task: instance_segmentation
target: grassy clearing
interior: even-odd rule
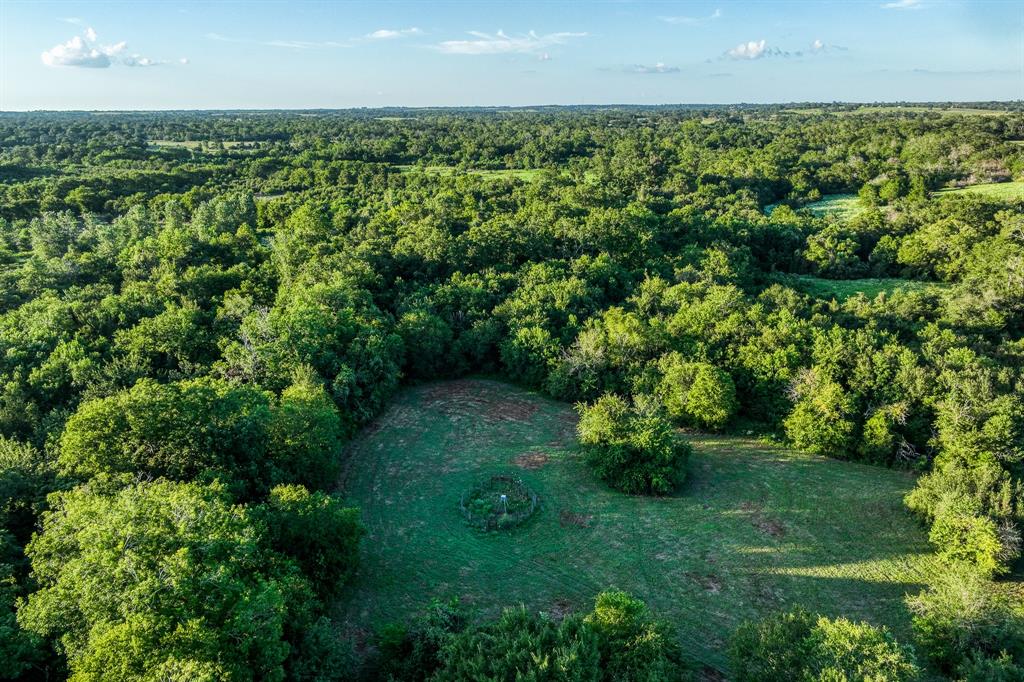
[[[998,200],[1009,201],[1020,199],[1024,199],[1024,180],[1015,182],[995,183],[973,185],[961,188],[941,190],[935,194],[940,197],[956,194],[974,194]]]
[[[217,143],[214,141],[200,141],[190,140],[184,141],[155,139],[148,142],[151,147],[158,148],[181,148],[193,150],[199,149],[204,144],[211,148]],[[223,147],[229,149],[238,147],[248,144],[259,144],[254,142],[228,140],[222,141]]]
[[[852,219],[864,210],[864,206],[860,202],[857,194],[835,194],[823,196],[819,201],[809,203],[802,207],[818,217],[834,216],[844,221]],[[765,214],[770,215],[775,208],[776,204],[765,206]]]
[[[897,278],[868,278],[845,280],[826,279],[807,275],[793,275],[788,278],[786,283],[796,289],[817,298],[828,299],[834,298],[840,302],[862,293],[871,300],[881,293],[892,294],[896,292],[922,292],[931,291],[940,293],[946,289],[947,285],[940,283],[909,280]]]
[[[684,645],[705,665],[723,670],[727,637],[740,622],[799,602],[821,612],[886,624],[906,638],[909,621],[902,597],[917,592],[926,578],[940,570],[919,527],[900,502],[914,479],[905,473],[811,456],[733,436],[692,436],[696,452],[689,466],[689,479],[676,496],[664,498],[631,497],[607,489],[581,461],[574,436],[575,418],[572,407],[493,380],[465,380],[422,385],[402,392],[385,413],[353,442],[341,489],[347,500],[362,507],[369,535],[363,546],[363,565],[353,585],[336,606],[337,614],[357,634],[387,622],[404,621],[434,599],[459,598],[483,617],[495,616],[502,606],[519,603],[547,612],[588,608],[597,592],[612,585],[635,593],[677,626]],[[469,527],[459,512],[459,499],[481,476],[512,471],[540,496],[540,508],[524,525],[507,532],[486,533]]]
[[[470,174],[477,175],[487,178],[515,178],[527,181],[531,181],[537,178],[544,171],[541,169],[470,169],[463,172]],[[395,166],[403,173],[414,173],[421,172],[429,175],[444,176],[451,176],[460,170],[455,167],[438,165],[430,166],[421,166],[408,164]]]
[[[857,194],[835,194],[833,195],[825,195],[821,200],[807,204],[804,208],[809,209],[815,216],[834,216],[842,220],[848,220],[855,217],[864,210],[864,206],[860,202]]]

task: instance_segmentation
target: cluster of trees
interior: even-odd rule
[[[535,680],[539,682],[667,682],[686,679],[688,670],[671,626],[653,617],[643,602],[622,591],[610,590],[597,594],[593,610],[586,614],[570,614],[557,619],[545,614],[532,614],[522,606],[506,609],[497,620],[487,623],[472,623],[456,602],[447,604],[434,603],[427,612],[408,625],[398,624],[384,628],[378,636],[377,651],[366,672],[373,678],[394,682],[445,681],[476,682],[483,680]]]
[[[96,679],[217,678],[327,679],[347,676],[347,645],[325,608],[358,563],[359,515],[331,493],[345,440],[376,414],[401,383],[486,371],[580,404],[580,438],[597,475],[627,493],[668,494],[684,479],[687,451],[675,427],[758,432],[816,453],[922,472],[906,505],[923,520],[940,557],[985,581],[1007,573],[1020,555],[1024,508],[1024,245],[1021,201],[930,193],[945,184],[1023,177],[1024,114],[964,118],[903,112],[848,115],[839,107],[808,115],[770,107],[288,114],[0,115],[0,522],[0,652],[16,674]],[[901,670],[927,666],[952,674],[1022,665],[1018,636],[976,625],[1007,619],[988,614],[966,622],[929,591],[913,606],[934,644],[919,644],[917,664],[886,636],[851,624],[793,616],[811,656],[795,677],[863,664],[835,653],[838,640],[881,651]],[[513,613],[535,637],[508,660],[530,653],[608,663],[592,624],[556,624]],[[864,189],[866,208],[850,220],[816,216],[800,207],[824,194]],[[821,295],[835,280],[868,274],[904,278],[904,287],[872,297]],[[446,649],[451,672],[505,635],[474,628]],[[472,169],[536,169],[529,178]],[[986,596],[984,614],[1012,612]],[[442,648],[427,634],[409,646]],[[440,174],[406,164],[448,166]]]

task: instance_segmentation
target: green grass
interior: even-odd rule
[[[856,194],[836,194],[832,195],[825,195],[821,200],[807,204],[804,208],[809,209],[815,216],[834,216],[842,220],[848,220],[853,218],[863,211],[864,207]]]
[[[471,169],[464,172],[470,174],[477,175],[487,178],[516,178],[526,181],[531,181],[535,179],[542,173],[542,169]],[[458,170],[456,167],[436,165],[432,166],[421,166],[408,164],[395,166],[403,173],[414,173],[421,172],[429,175],[444,176],[451,176]]]
[[[1015,182],[995,183],[973,185],[961,188],[941,190],[935,194],[940,197],[956,194],[974,194],[998,200],[1009,201],[1020,199],[1024,199],[1024,180]]]
[[[902,498],[914,482],[906,473],[812,456],[742,438],[704,435],[689,437],[695,448],[687,482],[675,496],[660,498],[631,497],[608,489],[581,460],[574,435],[575,419],[572,407],[493,380],[465,380],[430,384],[402,391],[382,416],[353,441],[340,489],[348,501],[361,507],[369,535],[363,544],[361,570],[335,608],[352,633],[367,633],[380,624],[407,620],[434,599],[457,597],[483,619],[495,616],[503,606],[521,603],[534,610],[589,609],[596,592],[613,585],[643,598],[657,614],[675,624],[685,648],[705,665],[724,670],[726,640],[739,622],[799,603],[823,613],[886,624],[906,639],[909,617],[902,600],[940,570],[919,524],[903,509]],[[513,471],[541,497],[540,510],[523,525],[508,532],[484,532],[469,527],[459,512],[459,497],[484,475]]]
[[[857,194],[833,194],[824,196],[818,201],[809,203],[802,207],[818,217],[833,216],[845,221],[853,218],[863,211],[865,207],[860,203]],[[777,205],[773,204],[765,207],[765,215],[770,215]]]
[[[868,278],[845,280],[826,279],[807,275],[793,275],[786,278],[786,284],[814,297],[826,299],[836,298],[840,303],[862,292],[869,300],[874,298],[880,293],[892,294],[896,292],[933,291],[938,293],[944,291],[947,285],[940,283],[919,281],[896,278]]]

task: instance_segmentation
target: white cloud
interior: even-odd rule
[[[101,45],[96,43],[96,33],[91,29],[86,29],[84,40],[82,36],[75,36],[66,42],[53,47],[45,51],[41,55],[42,62],[48,66],[69,66],[89,68],[108,68],[113,63],[112,59],[124,50],[126,43],[122,41],[113,45]]]
[[[628,67],[627,70],[632,73],[647,74],[659,74],[676,73],[680,72],[680,68],[673,66],[669,66],[661,62],[659,62],[653,65],[642,65],[638,64]]]
[[[741,59],[752,60],[761,58],[767,54],[771,54],[770,48],[767,47],[766,40],[763,39],[759,41],[751,41],[742,43],[726,52],[727,56],[733,59]]]
[[[685,25],[698,25],[708,21],[719,19],[722,15],[721,10],[717,9],[710,15],[705,17],[683,16],[664,16],[658,17],[661,21],[672,24]]]
[[[893,0],[895,1],[885,3],[881,5],[881,8],[886,9],[899,9],[903,10],[916,9],[920,9],[923,7],[922,0]]]
[[[371,33],[366,35],[365,38],[371,40],[384,40],[400,38],[416,35],[421,35],[423,32],[417,26],[404,29],[380,29]]]
[[[825,45],[821,39],[815,39],[812,44],[811,49],[814,51],[820,51],[825,49]]]
[[[155,60],[136,53],[128,55],[123,54],[127,45],[124,41],[109,45],[100,44],[95,30],[89,27],[84,30],[83,36],[75,36],[69,40],[43,52],[40,58],[46,66],[56,67],[60,66],[90,68],[108,68],[115,64],[133,67],[148,67],[169,63],[162,60]],[[187,59],[180,62],[187,63]]]
[[[178,60],[181,65],[185,65],[189,64],[189,59],[183,57]]]
[[[156,61],[146,57],[136,54],[124,57],[121,61],[125,66],[134,67],[148,67],[160,65],[167,62]]]
[[[542,52],[545,48],[566,43],[573,39],[588,36],[583,32],[561,32],[539,35],[532,31],[527,34],[518,36],[510,36],[499,30],[496,34],[491,34],[475,31],[468,32],[474,40],[447,40],[432,47],[445,54],[475,55],[487,55]]]
[[[82,19],[78,17],[58,17],[58,20],[65,23],[76,25],[82,24]]]

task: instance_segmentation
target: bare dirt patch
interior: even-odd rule
[[[774,538],[782,538],[785,534],[785,528],[780,522],[765,515],[761,506],[750,502],[743,502],[740,506],[741,510],[747,513],[750,517],[751,523],[762,532]]]
[[[557,598],[552,604],[547,613],[553,621],[560,621],[573,611],[572,603],[568,599],[562,598]]]
[[[701,574],[694,572],[687,572],[685,575],[690,579],[695,582],[708,592],[714,594],[720,592],[722,588],[721,580],[716,576],[712,574]]]
[[[582,514],[566,510],[562,510],[559,515],[560,525],[563,527],[573,526],[586,528],[589,527],[593,519],[593,515]]]
[[[519,455],[513,459],[513,463],[520,468],[530,470],[540,469],[548,463],[550,458],[547,454],[537,451],[532,451]]]
[[[471,379],[462,379],[431,385],[425,388],[423,395],[429,407],[449,417],[465,417],[482,418],[487,421],[494,422],[508,421],[515,422],[527,422],[537,414],[539,407],[535,401],[528,397],[511,394],[504,390],[495,390],[483,382]]]

